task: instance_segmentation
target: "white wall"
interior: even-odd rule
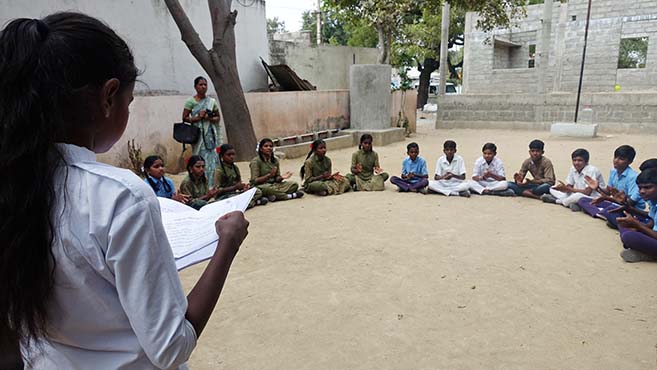
[[[145,84],[137,84],[136,91],[152,90],[154,94],[181,93],[187,95],[194,93],[193,80],[197,75],[207,75],[192,56],[183,42],[177,27],[170,15],[163,0],[113,0],[109,1],[73,0],[0,0],[0,25],[4,26],[11,19],[23,17],[33,18],[42,17],[54,12],[70,10],[83,12],[100,19],[107,23],[128,42],[135,56],[137,67],[144,71],[140,79]],[[235,0],[232,7],[238,11],[236,31],[238,69],[243,88],[247,91],[267,86],[267,76],[259,60],[260,55],[265,59],[268,55],[268,44],[266,32],[265,0],[247,0],[240,2],[251,6],[245,7]],[[207,47],[211,46],[212,32],[207,0],[180,0],[188,16]]]

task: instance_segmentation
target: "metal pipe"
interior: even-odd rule
[[[591,12],[592,0],[589,0],[588,7],[587,17],[585,29],[584,45],[583,54],[580,73],[579,83],[576,106],[574,122],[577,124],[580,101],[583,79],[583,77],[585,62],[587,46],[589,26]]]

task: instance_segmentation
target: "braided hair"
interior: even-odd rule
[[[323,144],[325,145],[325,141],[321,139],[318,139],[313,141],[310,145],[310,150],[306,156],[306,160],[314,153],[319,146]],[[305,165],[302,165],[300,169],[300,175],[303,180],[305,173]]]

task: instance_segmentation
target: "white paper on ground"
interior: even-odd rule
[[[216,232],[214,224],[218,218],[232,211],[245,211],[255,192],[255,188],[236,196],[206,205],[199,211],[173,200],[164,198],[158,198],[160,203],[163,225],[175,258],[178,270],[202,261],[211,257],[215,250],[219,237]]]

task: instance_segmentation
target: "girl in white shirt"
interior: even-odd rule
[[[127,124],[134,83],[138,74],[132,54],[124,41],[100,21],[80,13],[56,13],[41,19],[15,19],[0,32],[0,166],[5,180],[0,183],[0,354],[0,368],[71,369],[183,369],[217,301],[233,259],[247,233],[248,223],[241,213],[231,213],[217,221],[216,228],[221,237],[215,254],[190,294],[185,298],[161,221],[159,204],[149,186],[129,171],[95,162],[95,153],[107,152],[122,135]]]

